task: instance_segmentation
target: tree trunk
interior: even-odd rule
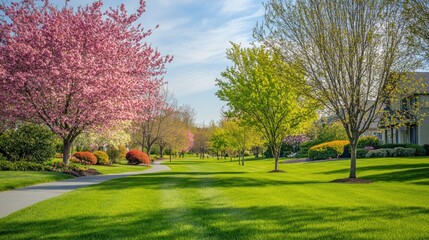
[[[149,157],[150,157],[151,145],[147,145],[149,146],[146,146],[147,152],[146,152]]]
[[[282,148],[278,147],[278,148],[274,146],[274,143],[272,146],[272,153],[275,159],[275,167],[274,171],[277,172],[279,171],[279,161],[280,149]]]
[[[350,148],[351,156],[350,169],[350,173],[349,178],[356,178],[356,158],[357,142],[359,141],[355,140],[350,140]]]
[[[71,148],[72,142],[65,139],[63,139],[63,162],[65,165],[69,165],[70,152]]]
[[[169,156],[170,159],[170,163],[172,160],[172,149],[170,149],[170,158]]]
[[[163,157],[164,147],[160,145],[160,158],[163,159]]]

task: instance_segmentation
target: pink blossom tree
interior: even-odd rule
[[[142,115],[137,110],[153,104],[157,99],[149,99],[141,97],[157,91],[163,83],[162,76],[165,72],[165,64],[173,59],[169,56],[163,56],[155,49],[143,41],[153,30],[147,30],[135,23],[145,11],[145,1],[140,1],[140,6],[136,13],[128,15],[123,4],[117,9],[110,8],[106,13],[102,9],[102,1],[97,1],[91,4],[74,9],[70,7],[56,8],[47,0],[23,0],[9,4],[0,4],[0,110],[1,118],[44,123],[63,140],[63,162],[68,165],[71,145],[75,138],[84,131],[96,128],[107,128],[118,121],[131,119],[137,114]]]

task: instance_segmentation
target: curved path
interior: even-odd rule
[[[58,196],[64,193],[72,191],[79,188],[104,182],[110,180],[129,176],[152,173],[171,170],[168,166],[159,164],[162,161],[158,161],[152,164],[152,168],[143,171],[133,172],[129,172],[117,174],[102,175],[82,177],[73,178],[62,181],[44,183],[9,191],[0,192],[0,218],[4,217],[14,212],[50,198]]]

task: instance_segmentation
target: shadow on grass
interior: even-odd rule
[[[228,188],[235,187],[259,187],[276,186],[309,184],[320,183],[320,181],[299,181],[277,180],[272,178],[252,177],[245,177],[238,175],[217,177],[217,175],[222,174],[218,172],[212,173],[203,173],[199,174],[195,172],[192,176],[184,173],[180,174],[173,172],[160,173],[134,176],[111,181],[105,184],[90,186],[94,189],[107,190],[113,190],[134,188],[155,189],[163,189],[167,188],[186,189],[194,188],[196,189],[209,186],[212,187]]]
[[[429,164],[394,164],[390,165],[383,165],[362,167],[358,167],[357,171],[361,173],[365,171],[388,171],[390,172],[379,173],[368,175],[364,175],[363,178],[370,179],[375,181],[398,182],[404,182],[408,181],[429,179]],[[321,172],[319,173],[326,174],[334,174],[347,173],[350,171],[347,167],[346,168],[337,170]],[[418,184],[427,185],[421,183],[414,183]]]
[[[386,208],[340,208],[336,207],[322,208],[286,207],[275,206],[265,207],[228,207],[199,206],[188,208],[169,208],[150,210],[137,209],[125,213],[117,214],[92,216],[84,213],[80,215],[68,216],[66,220],[59,216],[48,220],[41,218],[24,219],[15,218],[8,221],[0,220],[0,239],[34,239],[42,237],[46,239],[292,239],[377,239],[393,232],[395,236],[401,236],[401,228],[393,229],[383,224],[367,224],[390,219],[398,220],[411,216],[420,216],[429,214],[429,209],[420,207]],[[413,236],[417,239],[427,236],[427,232],[416,231]],[[406,238],[411,236],[402,236]]]

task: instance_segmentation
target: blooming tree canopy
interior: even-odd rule
[[[141,97],[157,90],[163,83],[162,76],[165,72],[165,64],[173,59],[169,56],[163,56],[155,49],[143,41],[153,31],[144,29],[137,21],[145,11],[145,1],[140,1],[140,6],[136,13],[128,15],[123,4],[117,9],[110,8],[106,13],[102,9],[102,1],[97,1],[89,5],[74,9],[70,7],[56,8],[47,0],[24,0],[7,4],[0,3],[0,66],[0,110],[1,118],[24,120],[43,123],[64,140],[64,161],[67,165],[71,143],[82,131],[99,127],[107,127],[116,121],[134,118],[137,109],[142,109],[146,105],[150,105],[158,99],[145,99]]]

